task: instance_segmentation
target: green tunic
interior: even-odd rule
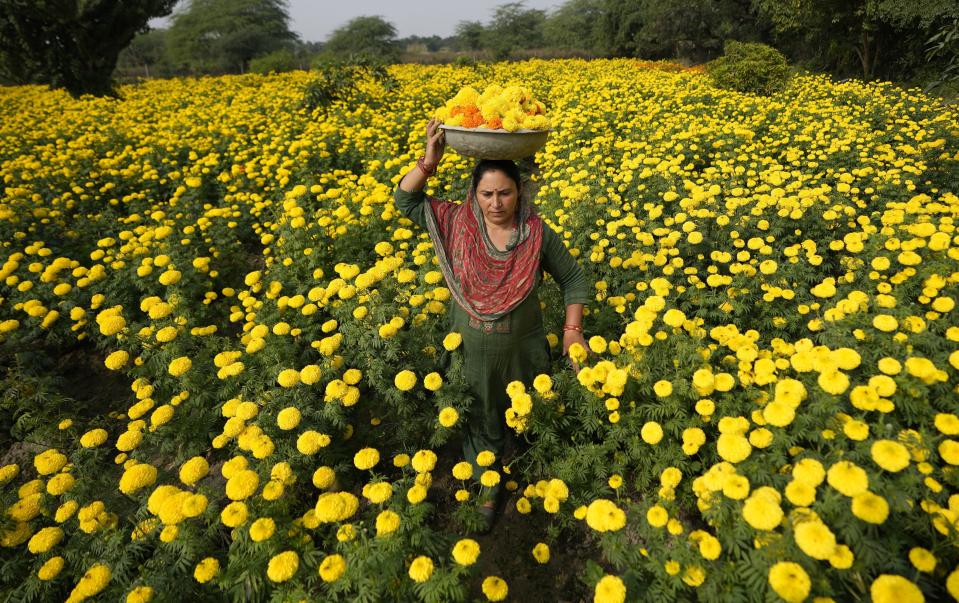
[[[483,450],[491,450],[500,460],[509,431],[505,424],[505,412],[510,404],[506,391],[507,384],[517,379],[529,388],[536,375],[550,372],[549,346],[546,339],[538,292],[542,279],[542,269],[533,290],[524,301],[508,314],[497,321],[484,323],[476,321],[456,302],[451,305],[450,330],[461,333],[466,377],[475,399],[474,403],[466,418],[463,451],[465,459],[472,463],[477,477],[483,469],[475,465],[476,455]],[[544,223],[540,266],[556,280],[562,290],[565,304],[589,303],[590,299],[584,272],[552,229]],[[421,227],[426,228],[424,201],[426,197],[423,191],[407,192],[397,187],[393,197],[400,212]]]

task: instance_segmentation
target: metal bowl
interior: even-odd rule
[[[544,145],[551,130],[519,130],[512,132],[502,129],[468,128],[442,125],[439,127],[445,131],[445,141],[449,146],[462,155],[479,159],[505,159],[516,160],[532,155]]]

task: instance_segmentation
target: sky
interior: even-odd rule
[[[508,0],[443,0],[439,1],[399,0],[288,0],[291,29],[305,42],[316,42],[325,41],[331,32],[355,17],[379,15],[393,24],[397,30],[397,37],[402,38],[414,35],[426,36],[435,34],[444,37],[453,35],[457,24],[462,21],[479,21],[486,24],[490,19],[495,8]],[[564,0],[526,0],[523,5],[528,9],[550,10],[560,6]],[[149,24],[155,28],[168,27],[171,19],[153,19]],[[184,3],[180,3],[174,11],[179,10]]]

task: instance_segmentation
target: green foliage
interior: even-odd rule
[[[272,72],[280,73],[294,70],[298,68],[300,63],[293,51],[288,49],[281,49],[253,59],[250,63],[250,71],[257,73],[266,74]]]
[[[506,59],[515,50],[529,48],[537,48],[543,44],[543,28],[546,17],[545,11],[525,8],[523,1],[503,4],[495,9],[490,23],[483,31],[483,45],[494,53],[494,57],[498,59]]]
[[[364,89],[363,83],[376,82],[388,90],[393,88],[396,82],[389,72],[385,63],[371,55],[365,54],[344,59],[329,55],[321,55],[314,63],[313,67],[319,72],[316,78],[304,88],[303,106],[310,111],[319,109],[325,113],[334,102],[351,100],[365,102],[371,99]]]
[[[84,94],[115,95],[112,74],[121,50],[129,44],[136,34],[144,29],[150,18],[169,15],[177,0],[138,0],[132,1],[110,0],[0,0],[0,83],[25,84],[46,84],[52,87],[65,89],[73,96]]]
[[[943,27],[927,41],[928,46],[926,56],[929,61],[939,58],[944,59],[945,65],[942,69],[939,76],[929,85],[929,89],[939,89],[951,83],[959,83],[959,17]]]
[[[289,19],[286,0],[191,0],[187,10],[176,15],[167,35],[167,53],[172,63],[178,68],[193,72],[211,73],[246,72],[252,59],[287,47],[296,40],[296,36],[289,28]]]
[[[332,33],[325,47],[326,51],[340,57],[350,57],[361,56],[376,57],[383,62],[394,62],[398,54],[397,46],[395,42],[396,30],[393,24],[378,16],[362,16],[353,19]]]
[[[788,80],[789,66],[784,56],[776,49],[760,43],[743,43],[729,40],[725,46],[725,54],[708,64],[707,70],[715,86],[740,92],[766,95],[771,94],[783,88]]]
[[[166,40],[167,30],[163,29],[158,29],[142,33],[133,38],[130,44],[119,55],[115,72],[115,76],[119,78],[144,77],[144,78],[169,76],[173,74],[173,68],[169,61],[166,50],[167,44]]]
[[[458,42],[460,48],[466,50],[479,50],[483,48],[485,26],[477,21],[461,21],[456,28],[456,35]]]
[[[604,0],[569,0],[547,17],[543,27],[545,45],[553,47],[578,48],[598,52],[603,48],[601,36],[601,31]]]

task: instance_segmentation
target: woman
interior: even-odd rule
[[[583,271],[552,229],[547,227],[524,198],[519,172],[513,161],[485,160],[476,163],[466,203],[460,205],[426,196],[422,188],[435,170],[445,150],[444,133],[435,119],[428,123],[425,154],[400,182],[394,196],[397,207],[407,217],[429,231],[446,282],[456,303],[451,305],[450,328],[462,335],[465,370],[475,401],[466,419],[463,453],[478,476],[483,469],[476,465],[476,454],[489,449],[500,459],[509,433],[505,425],[505,411],[510,405],[506,390],[507,384],[517,379],[529,387],[536,376],[550,371],[550,358],[537,291],[545,268],[559,284],[565,297],[566,315],[563,331],[563,351],[566,355],[573,342],[585,346],[582,330],[583,305],[590,300]],[[481,509],[488,530],[492,523],[501,487],[497,485]]]

